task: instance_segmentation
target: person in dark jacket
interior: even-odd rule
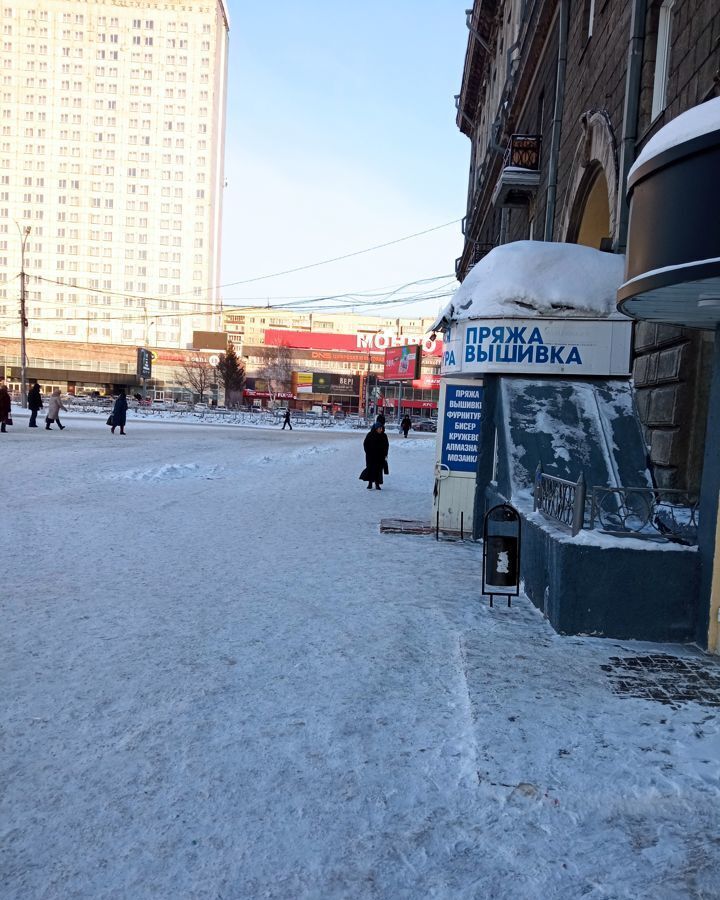
[[[385,427],[386,421],[385,415],[381,412],[377,414],[376,420],[376,424],[378,424],[384,427]]]
[[[6,385],[0,385],[0,432],[6,433],[6,426],[10,423],[11,415],[11,399]]]
[[[401,422],[401,429],[403,433],[406,439],[410,430],[412,426],[412,422],[409,416],[406,414],[403,418]]]
[[[36,423],[37,414],[43,407],[43,405],[41,389],[38,383],[34,380],[27,396],[28,407],[31,412],[29,423],[29,427],[38,427]]]
[[[365,453],[366,466],[359,478],[368,482],[367,489],[372,489],[373,483],[379,491],[383,482],[383,476],[389,449],[389,444],[383,424],[375,423],[366,436],[363,445]]]
[[[128,407],[126,395],[122,389],[115,401],[112,413],[112,418],[111,433],[114,434],[117,427],[120,427],[120,435],[125,435],[126,416]]]
[[[293,430],[292,423],[291,425],[290,410],[286,409],[283,421],[282,429],[280,430],[285,430],[286,425],[289,426],[290,430]]]

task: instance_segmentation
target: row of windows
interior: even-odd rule
[[[100,27],[120,28],[120,20],[118,16],[103,16],[97,16],[96,23]],[[26,19],[30,20],[49,21],[49,11],[42,8],[38,10],[32,9],[26,10]],[[74,14],[63,12],[61,20],[64,25],[72,24],[79,25],[85,25],[84,14]],[[182,22],[171,21],[165,26],[169,32],[189,32],[189,25],[187,21]],[[143,27],[148,30],[155,30],[155,21],[151,19],[144,20],[132,18],[132,29],[139,29]],[[3,10],[3,19],[10,19],[17,17],[12,7],[6,6]],[[203,23],[202,28],[203,33],[210,33],[211,27],[209,23]],[[56,17],[60,21],[60,13]],[[27,28],[34,27],[31,23]]]

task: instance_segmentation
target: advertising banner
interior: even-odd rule
[[[352,375],[331,374],[331,388],[330,393],[334,395],[351,395],[355,396],[359,395],[360,383],[360,377]]]
[[[413,380],[412,385],[414,389],[426,390],[430,389],[435,390],[439,390],[440,387],[441,375],[422,374],[419,379]]]
[[[152,355],[150,351],[144,348],[137,348],[137,369],[136,373],[139,378],[151,378],[152,368]]]
[[[477,319],[455,324],[446,332],[441,371],[443,375],[474,373],[593,375],[594,376],[629,375],[630,360],[631,322],[619,320],[535,319]]]
[[[327,394],[331,393],[331,375],[322,373],[313,373],[312,388],[314,389],[311,391],[315,394]]]
[[[475,472],[477,467],[483,389],[481,385],[455,385],[446,385],[445,404],[442,414],[442,439],[441,462],[453,472]]]
[[[420,345],[389,348],[385,350],[385,357],[383,379],[388,380],[405,380],[412,381],[420,378],[421,355],[422,351]]]
[[[313,391],[313,373],[297,372],[297,387],[296,389],[298,394],[311,394]]]

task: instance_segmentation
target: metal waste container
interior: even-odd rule
[[[493,606],[493,596],[498,595],[506,597],[510,607],[511,597],[519,595],[520,567],[520,518],[518,512],[508,504],[501,504],[490,509],[485,515],[483,530],[483,553],[482,594],[490,596],[490,605]]]

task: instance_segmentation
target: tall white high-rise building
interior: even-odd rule
[[[184,347],[191,345],[193,331],[221,328],[219,285],[228,38],[229,20],[223,0],[0,0],[1,57],[0,68],[0,337],[19,337],[18,299],[20,294],[21,247],[25,246],[27,338]]]

